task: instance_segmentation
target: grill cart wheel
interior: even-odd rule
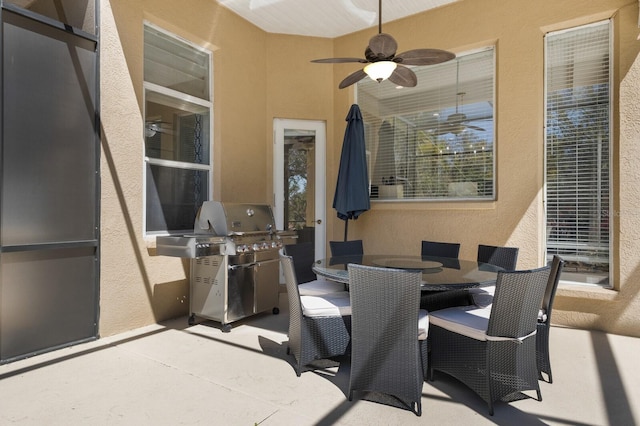
[[[272,311],[273,314],[276,315],[280,313],[278,312],[280,312],[278,307],[274,307]]]

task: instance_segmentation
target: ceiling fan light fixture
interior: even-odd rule
[[[453,53],[437,49],[414,49],[397,54],[398,45],[395,39],[390,35],[382,32],[382,0],[378,1],[378,33],[371,38],[365,50],[365,58],[344,57],[334,58],[315,59],[310,61],[317,63],[360,63],[369,65],[350,74],[339,83],[339,89],[343,89],[364,79],[367,75],[374,81],[381,82],[387,79],[397,87],[415,87],[417,83],[417,77],[415,73],[409,66],[431,65],[448,61],[456,58]]]
[[[381,82],[389,78],[396,68],[398,64],[392,61],[379,61],[371,63],[364,67],[364,71],[372,80],[376,81]]]

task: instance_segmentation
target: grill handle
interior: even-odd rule
[[[257,262],[252,262],[250,263],[241,264],[229,265],[228,268],[230,270],[234,270],[244,268],[251,268],[256,266],[257,264]]]

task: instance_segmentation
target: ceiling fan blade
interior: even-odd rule
[[[452,126],[449,132],[455,135],[458,135],[466,130],[467,127],[466,126],[461,124],[461,125]]]
[[[431,65],[445,62],[453,59],[457,56],[453,53],[444,50],[424,48],[426,49],[417,49],[406,51],[395,56],[393,60],[396,62],[406,65]]]
[[[395,55],[398,46],[396,41],[390,34],[381,33],[374,36],[370,39],[369,44],[365,52],[365,56],[369,61],[373,62],[381,60],[389,60]]]
[[[342,89],[347,87],[359,81],[368,75],[362,70],[359,70],[349,75],[344,79],[342,81],[339,85],[339,89]]]
[[[480,131],[486,131],[485,129],[477,126],[465,124],[466,127],[473,130]]]
[[[365,59],[361,58],[350,58],[347,57],[343,58],[333,58],[317,59],[311,60],[311,62],[318,63],[354,63],[352,62],[361,63],[367,63],[369,62]]]
[[[410,69],[399,64],[389,78],[391,82],[397,85],[405,87],[415,87],[417,84],[417,77],[415,73]]]
[[[445,124],[444,122],[439,124],[436,128],[432,130],[432,133],[436,135],[437,136],[445,135],[446,134],[451,133],[454,128],[446,123]]]

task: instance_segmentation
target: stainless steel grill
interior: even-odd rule
[[[220,322],[224,332],[231,331],[231,323],[245,317],[269,310],[275,314],[279,313],[278,303],[279,295],[279,248],[296,240],[296,232],[277,230],[270,205],[257,204],[227,203],[216,201],[205,201],[195,218],[193,235],[157,237],[157,254],[162,255],[187,258],[191,258],[190,297],[189,325],[194,325],[196,316]]]

